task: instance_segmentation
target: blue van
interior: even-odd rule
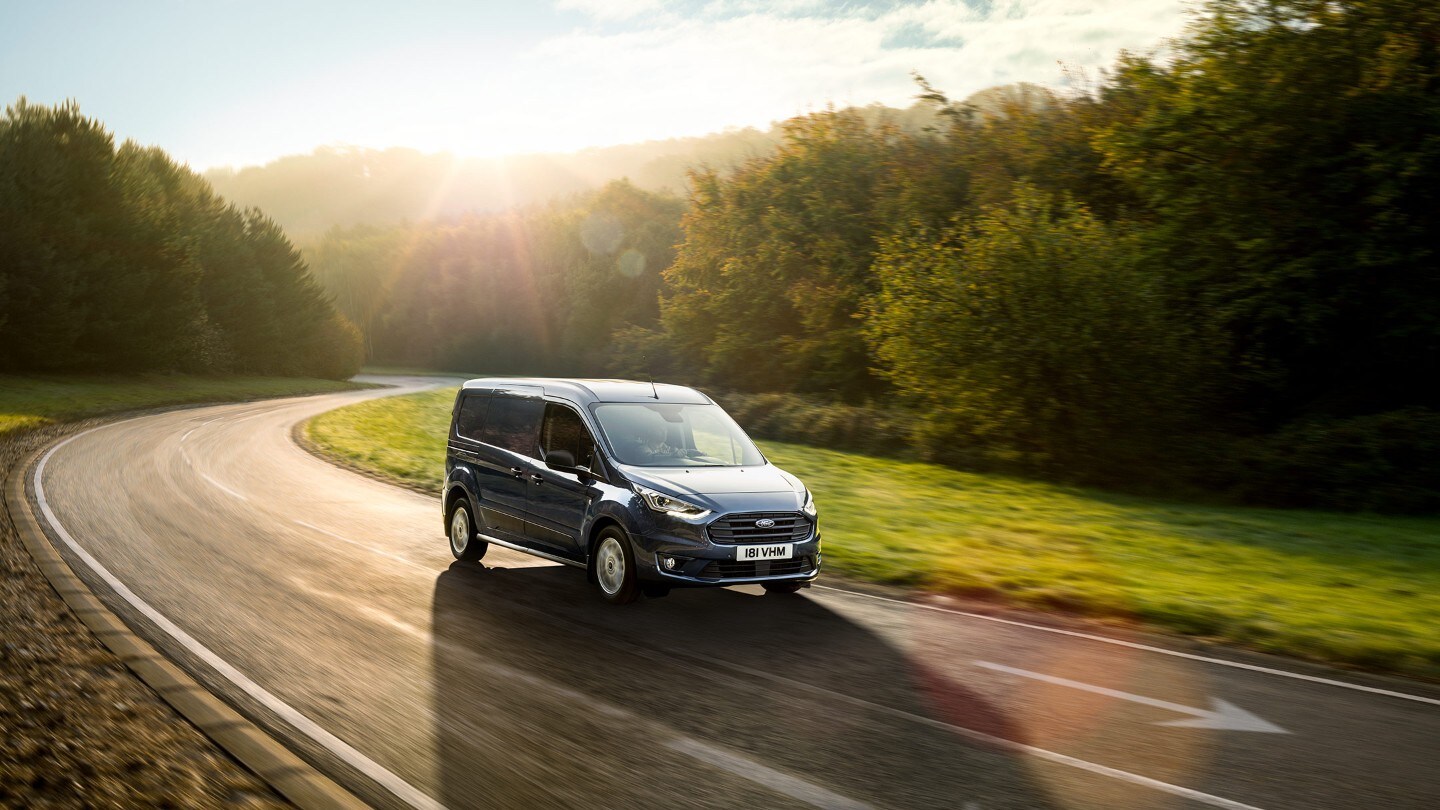
[[[821,542],[815,502],[800,480],[769,463],[744,432],[711,398],[689,387],[618,380],[485,378],[466,382],[454,401],[441,505],[452,553],[458,560],[478,561],[493,544],[585,569],[607,602],[626,604],[643,595],[663,596],[673,588],[759,583],[770,593],[793,593],[816,579],[821,565]]]

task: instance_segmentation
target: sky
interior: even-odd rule
[[[919,2],[580,0],[345,2],[242,0],[97,2],[0,0],[0,104],[23,97],[48,105],[72,98],[120,138],[158,146],[195,168],[251,165],[325,145],[398,146],[470,156],[566,151],[768,125],[830,104],[910,106],[916,93],[913,70],[955,99],[990,86],[1021,81],[1060,87],[1075,73],[1095,75],[1123,50],[1151,52],[1185,26],[1183,0],[930,0]]]

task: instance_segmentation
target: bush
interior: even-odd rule
[[[1270,505],[1303,506],[1350,511],[1360,510],[1415,513],[1440,511],[1440,412],[1423,408],[1415,408],[1342,419],[1316,419],[1292,424],[1271,435],[1241,443],[1234,490],[1246,501]]]
[[[1052,479],[1111,485],[1145,477],[1174,454],[1176,439],[1186,435],[1204,399],[1203,357],[1208,343],[1167,310],[1158,272],[1147,264],[1137,235],[1124,227],[1107,224],[1075,201],[1018,184],[1012,204],[988,207],[974,222],[957,221],[940,233],[920,226],[887,238],[874,266],[883,286],[873,302],[867,329],[883,373],[925,419],[915,440],[929,458],[968,466],[980,462]]]

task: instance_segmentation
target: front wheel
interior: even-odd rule
[[[488,542],[479,540],[467,505],[464,500],[459,500],[452,508],[449,523],[449,539],[452,555],[458,560],[470,562],[477,561],[483,557],[488,549]]]
[[[628,604],[635,601],[640,592],[633,552],[628,538],[618,528],[610,527],[603,530],[591,559],[591,574],[606,601],[618,605]]]

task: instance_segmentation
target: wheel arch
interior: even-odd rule
[[[478,526],[478,517],[475,513],[475,508],[467,488],[459,482],[453,482],[445,492],[443,503],[443,514],[442,518],[447,535],[449,531],[449,522],[452,511],[457,501],[464,500],[470,508],[472,521]]]
[[[603,514],[596,517],[590,526],[586,542],[586,562],[593,557],[594,550],[602,531],[608,527],[617,527],[628,537],[630,533],[618,519],[608,514]]]

